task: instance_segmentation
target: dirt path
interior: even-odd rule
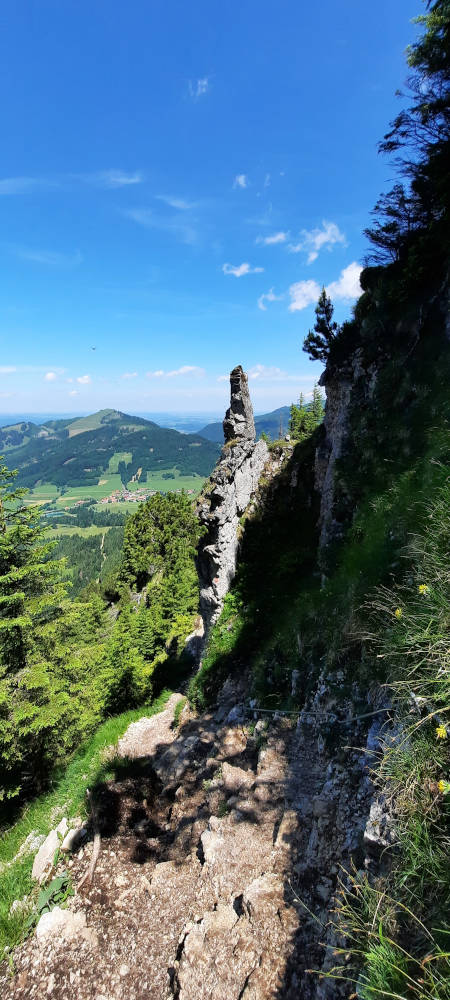
[[[183,711],[179,730],[173,726],[174,708],[181,695],[173,695],[162,713],[131,725],[120,742],[116,778],[95,790],[96,812],[101,833],[101,849],[92,884],[85,883],[70,903],[79,925],[69,939],[57,933],[31,938],[16,951],[14,978],[0,977],[0,994],[9,1000],[171,1000],[293,1000],[338,994],[319,992],[318,979],[303,972],[316,959],[324,961],[318,945],[322,920],[332,896],[336,876],[322,878],[321,864],[332,870],[333,851],[342,849],[343,830],[353,803],[342,798],[341,815],[334,805],[337,786],[324,792],[330,761],[318,750],[312,729],[275,719],[266,731],[260,723],[254,733],[237,721],[226,721],[230,704],[196,718]],[[89,868],[93,840],[70,861],[75,886]],[[297,896],[304,895],[316,920],[309,920]]]

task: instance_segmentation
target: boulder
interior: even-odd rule
[[[87,836],[87,831],[86,827],[82,826],[77,828],[73,828],[68,831],[61,844],[61,850],[65,852],[76,852],[80,847]]]
[[[250,789],[253,785],[255,781],[255,776],[254,772],[244,770],[240,767],[234,766],[224,761],[222,768],[222,784],[225,790],[231,794],[239,792],[242,789]]]
[[[61,937],[68,941],[72,940],[81,934],[86,928],[86,917],[83,911],[74,912],[55,906],[52,910],[43,914],[38,923],[36,929],[36,936],[39,941],[53,937]]]

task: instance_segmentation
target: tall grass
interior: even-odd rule
[[[396,849],[391,872],[384,880],[382,889],[367,878],[361,881],[354,876],[343,890],[337,914],[338,926],[346,938],[346,949],[362,968],[357,994],[367,1000],[384,997],[448,1000],[450,996],[450,556],[450,482],[448,477],[428,500],[423,530],[410,536],[403,552],[406,573],[398,586],[379,586],[361,609],[357,634],[375,658],[383,662],[393,702],[394,738],[387,736],[374,777],[391,799],[396,837]],[[344,976],[345,967],[336,967],[332,975]]]

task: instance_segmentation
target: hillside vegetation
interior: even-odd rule
[[[218,447],[197,434],[182,434],[177,431],[161,427],[143,418],[129,416],[114,410],[104,410],[90,416],[68,420],[53,420],[42,426],[26,423],[0,429],[0,452],[7,453],[9,466],[18,469],[18,483],[31,489],[40,483],[50,483],[58,488],[83,487],[96,488],[102,475],[114,470],[110,464],[118,453],[124,457],[117,458],[116,467],[120,482],[126,484],[135,476],[145,485],[148,473],[157,473],[175,468],[181,476],[191,475],[208,476],[217,459]]]
[[[363,291],[351,320],[338,327],[325,291],[318,303],[315,328],[305,340],[305,350],[325,362],[324,383],[330,408],[325,428],[298,446],[277,480],[261,485],[258,507],[246,524],[238,574],[211,638],[202,668],[191,683],[191,696],[201,707],[213,700],[224,678],[251,668],[253,693],[266,708],[300,709],[321,677],[342,677],[332,696],[339,701],[356,685],[368,695],[358,706],[360,713],[370,712],[374,693],[390,703],[390,720],[373,758],[374,780],[388,803],[395,845],[383,870],[361,871],[363,855],[356,853],[354,870],[342,875],[340,902],[332,918],[336,925],[335,967],[327,974],[335,980],[337,997],[341,988],[367,1000],[378,998],[449,1000],[450,878],[450,614],[450,347],[448,338],[449,254],[448,192],[450,35],[450,3],[438,0],[428,6],[422,38],[410,49],[409,106],[398,115],[380,148],[398,154],[402,180],[376,204],[374,225],[366,232],[373,246],[361,277]],[[343,446],[334,467],[332,486],[321,499],[322,543],[320,549],[317,517],[320,501],[314,489],[313,470],[329,460],[333,443],[343,431]],[[322,737],[332,749],[337,734],[325,725]],[[296,694],[292,695],[292,671],[300,671]]]

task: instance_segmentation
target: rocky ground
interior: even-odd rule
[[[5,1000],[75,1000],[188,1000],[292,1000],[349,996],[350,982],[342,994],[339,986],[306,970],[331,966],[335,934],[328,923],[340,866],[359,853],[372,793],[362,752],[345,749],[350,727],[354,747],[365,735],[357,722],[335,727],[339,753],[323,739],[323,720],[330,711],[330,691],[324,685],[298,722],[271,716],[269,724],[257,714],[251,723],[238,704],[243,693],[227,682],[215,711],[194,718],[185,707],[177,729],[173,722],[176,694],[160,714],[133,724],[119,743],[115,780],[98,787],[93,796],[93,822],[84,845],[73,854],[68,864],[77,890],[66,911],[53,913],[14,954],[14,972],[0,974],[0,991]],[[101,835],[100,850],[92,881],[80,884],[89,870],[96,830]]]

